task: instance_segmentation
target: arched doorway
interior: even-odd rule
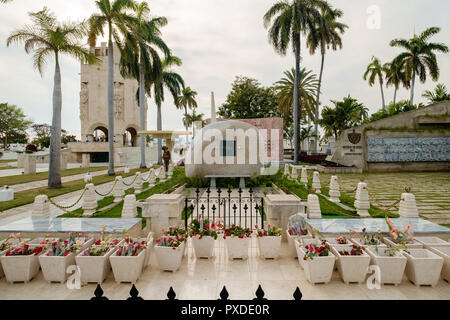
[[[94,142],[107,142],[108,140],[108,131],[106,128],[102,126],[97,126],[93,131],[93,138]]]
[[[137,145],[137,130],[132,127],[128,127],[130,128],[127,128],[123,136],[123,145],[126,147],[136,147]]]

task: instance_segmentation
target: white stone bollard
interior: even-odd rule
[[[368,217],[369,215],[368,210],[370,209],[370,205],[368,192],[367,187],[367,183],[363,182],[359,182],[357,188],[356,192],[354,205],[357,210],[357,214],[360,216]]]
[[[26,154],[24,158],[24,174],[35,174],[36,172],[36,157],[32,155],[28,154]]]
[[[137,210],[136,197],[133,193],[132,195],[129,195],[125,196],[122,213],[122,218],[136,218],[137,214]]]
[[[161,181],[165,180],[166,178],[165,168],[162,166],[161,166],[158,173],[158,177],[160,180]]]
[[[285,176],[289,176],[290,175],[289,168],[289,164],[286,163],[284,166],[284,174]]]
[[[291,170],[291,176],[290,174],[291,179],[296,180],[298,179],[298,173],[297,168],[293,166]]]
[[[135,189],[134,193],[137,194],[141,193],[143,188],[143,183],[142,174],[140,172],[136,172],[136,178],[134,184],[134,189]]]
[[[313,219],[322,219],[320,205],[318,196],[315,194],[309,194],[307,200],[307,214],[308,218]]]
[[[308,182],[307,169],[304,167],[302,167],[301,172],[301,177],[300,182],[306,185],[308,184]]]
[[[88,171],[84,177],[84,182],[87,183],[91,183],[92,181],[92,176]]]
[[[83,196],[82,202],[83,216],[90,216],[96,211],[97,205],[97,199],[95,191],[95,186],[91,183],[90,183],[85,186],[86,190]]]
[[[35,200],[32,209],[32,217],[50,217],[50,207],[48,197],[47,195],[39,195],[35,197]]]
[[[127,165],[124,169],[124,174],[128,174],[130,171],[130,169]]]
[[[170,164],[169,165],[167,175],[168,179],[172,178],[173,174],[174,167],[172,163]]]
[[[122,201],[124,194],[125,194],[124,189],[123,179],[122,176],[118,176],[115,178],[116,182],[115,185],[113,189],[112,193],[114,197],[114,203],[118,203],[118,202]]]
[[[314,189],[315,193],[321,193],[321,186],[319,173],[318,171],[314,171],[313,173],[312,188]]]
[[[149,174],[149,186],[154,186],[156,182],[156,177],[154,169],[150,169]]]
[[[340,193],[338,181],[338,177],[336,176],[332,176],[330,181],[329,190],[329,194],[331,202],[340,203]]]
[[[411,193],[402,193],[399,208],[399,214],[401,218],[418,218],[419,214],[416,202],[415,195]]]

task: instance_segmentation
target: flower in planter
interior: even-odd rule
[[[310,244],[303,247],[307,250],[303,258],[305,260],[309,259],[313,260],[315,256],[316,257],[323,256],[328,256],[329,254],[330,248],[327,242],[325,241],[321,241],[323,242],[319,245],[315,244]]]
[[[83,255],[88,256],[103,256],[110,250],[111,246],[107,245],[94,245],[84,250]]]
[[[187,232],[184,228],[174,227],[169,227],[168,231],[167,229],[166,231],[164,228],[161,230],[164,235],[169,236],[177,236],[185,238]]]
[[[289,218],[289,222],[287,228],[289,235],[299,235],[297,236],[307,235],[308,232],[307,227],[306,221],[303,216],[298,215],[294,215]]]
[[[414,236],[411,223],[404,227],[402,232],[401,231],[394,227],[393,223],[392,222],[388,216],[387,215],[385,219],[389,229],[389,233],[393,239],[394,243],[398,244],[405,243],[409,243],[413,242]]]
[[[117,252],[116,256],[138,256],[140,252],[142,252],[147,247],[147,243],[145,241],[139,242],[134,242],[132,239],[128,238],[125,240],[130,240],[124,245],[119,246]]]
[[[184,237],[181,238],[183,238],[181,241],[180,236],[173,237],[169,236],[164,236],[166,237],[162,237],[156,240],[156,245],[159,246],[168,247],[172,247],[173,249],[174,250],[182,244],[184,240]]]
[[[12,249],[8,250],[5,255],[8,256],[17,256],[34,255],[38,255],[43,251],[43,247],[40,247],[30,248],[28,244],[24,243],[19,243],[17,246]]]
[[[346,249],[339,251],[339,254],[343,256],[358,256],[363,255],[363,251],[361,247],[357,245],[352,245],[352,247],[350,251],[349,251]]]
[[[218,223],[211,222],[207,219],[204,220],[200,219],[201,220],[194,219],[190,224],[188,233],[190,237],[192,237],[199,236],[199,240],[200,239],[205,236],[209,236],[215,238],[213,239],[217,239],[218,235],[217,229],[218,230],[219,228]]]
[[[381,232],[382,231],[378,230],[378,234],[367,234],[365,228],[363,228],[361,234],[351,229],[349,231],[354,234],[353,235],[354,238],[360,238],[360,243],[363,245],[373,246],[377,246],[383,243],[382,239]]]
[[[336,238],[337,243],[340,244],[347,244],[348,242],[347,238],[343,236],[340,236]]]
[[[281,236],[282,232],[283,231],[279,228],[275,226],[272,227],[269,225],[268,224],[267,229],[262,229],[260,230],[257,225],[255,225],[255,229],[257,229],[256,237],[274,236],[277,237]]]
[[[51,250],[47,252],[46,256],[66,256],[72,253],[78,252],[80,249],[80,244],[75,243],[74,241],[66,240],[63,241],[59,240],[60,241],[56,241],[52,242],[51,246]]]
[[[226,237],[230,237],[247,238],[251,236],[252,232],[250,229],[251,228],[243,228],[240,226],[234,225],[234,223],[231,227],[227,228],[224,229],[224,237],[222,238],[226,239]]]

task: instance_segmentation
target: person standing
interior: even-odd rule
[[[161,149],[163,149],[163,159],[166,173],[167,171],[168,173],[168,169],[169,163],[171,159],[171,155],[169,150],[167,146],[165,146]]]

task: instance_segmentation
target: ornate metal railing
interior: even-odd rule
[[[194,219],[198,220],[201,218],[216,222],[219,218],[224,227],[228,227],[232,225],[239,225],[244,228],[254,229],[256,224],[259,228],[264,228],[264,202],[263,197],[256,195],[252,188],[248,188],[248,193],[240,188],[237,191],[237,195],[232,195],[233,191],[230,187],[227,190],[206,188],[205,195],[201,194],[201,190],[197,188],[193,197],[186,197],[184,211],[185,228],[187,229],[190,223]]]

